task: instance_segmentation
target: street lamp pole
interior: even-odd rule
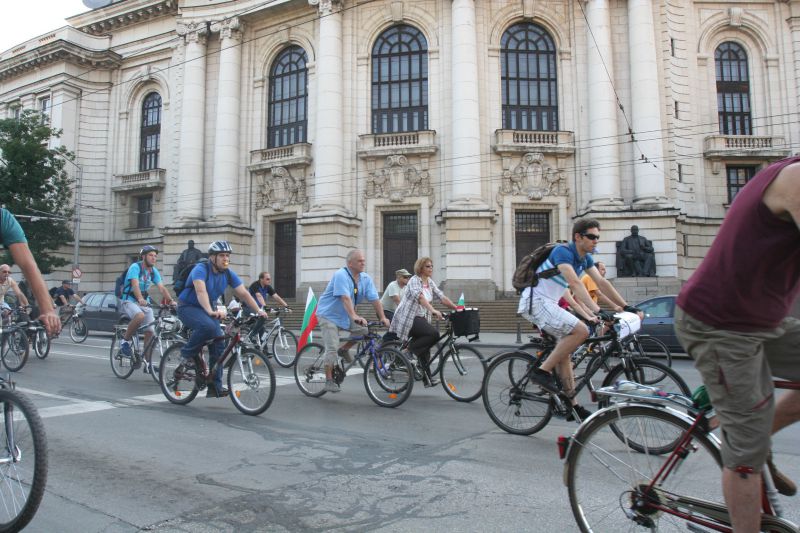
[[[75,190],[74,194],[75,198],[74,221],[74,232],[73,263],[73,269],[80,266],[79,260],[80,256],[79,250],[80,246],[80,231],[81,219],[80,215],[82,186],[82,179],[83,171],[81,166],[70,159],[66,158],[62,159],[74,166],[77,170],[77,177]],[[81,279],[78,279],[76,285],[79,285]]]

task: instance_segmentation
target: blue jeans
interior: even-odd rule
[[[201,347],[208,341],[223,334],[219,321],[209,316],[204,309],[198,306],[182,304],[178,306],[178,317],[192,332],[188,341],[181,349],[181,355],[183,359],[192,360],[194,356],[198,354]],[[209,367],[212,367],[223,351],[225,346],[224,342],[220,339],[209,346]],[[223,369],[220,365],[216,370],[213,379],[215,387],[219,390],[223,389],[222,381]]]

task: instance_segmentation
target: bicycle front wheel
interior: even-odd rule
[[[374,355],[367,353],[364,371],[364,382],[367,395],[378,405],[384,407],[397,407],[407,400],[411,393],[414,381],[412,365],[401,352],[390,348],[377,349]]]
[[[36,332],[34,338],[34,349],[36,356],[40,359],[44,359],[48,356],[51,346],[51,340],[49,336],[45,330],[40,328]]]
[[[323,358],[325,350],[322,345],[315,343],[309,343],[300,350],[295,359],[294,368],[294,374],[296,382],[300,390],[306,395],[312,397],[317,397],[322,396],[325,392],[325,386],[326,378]]]
[[[7,370],[11,372],[16,372],[22,369],[26,363],[29,355],[29,343],[27,333],[19,328],[15,328],[8,333],[2,346],[2,361]]]
[[[486,373],[487,365],[481,353],[472,346],[462,345],[455,345],[453,350],[448,351],[443,358],[440,371],[441,383],[448,395],[455,400],[465,402],[471,402],[479,398],[482,392],[483,382]]]
[[[234,404],[242,413],[255,416],[264,412],[271,404],[274,398],[276,385],[275,374],[267,358],[258,350],[251,348],[244,348],[236,356],[228,372],[228,386],[230,393],[230,397]]]
[[[181,365],[181,349],[184,343],[178,342],[170,346],[163,355],[159,364],[159,384],[163,394],[172,404],[185,405],[192,401],[198,393],[195,379],[197,370],[194,361],[188,365]]]
[[[47,444],[43,425],[34,405],[27,397],[16,391],[0,390],[0,404],[2,408],[2,432],[0,432],[0,503],[0,531],[19,531],[25,527],[35,515],[44,493],[47,475]]]
[[[281,327],[272,338],[271,349],[277,364],[284,368],[290,368],[294,363],[297,353],[297,337],[290,331]]]
[[[658,511],[655,506],[695,514],[681,498],[690,497],[723,503],[720,479],[721,462],[718,445],[714,438],[702,433],[695,434],[686,450],[674,468],[660,469],[671,456],[650,451],[662,449],[666,443],[676,442],[690,427],[689,421],[661,408],[638,405],[623,405],[602,410],[581,426],[572,438],[566,459],[565,474],[573,514],[582,532],[628,531],[644,529],[662,532],[682,532],[687,530],[687,521],[666,511]],[[636,452],[624,442],[628,439],[642,443],[642,452]],[[619,440],[619,431],[626,440]],[[655,479],[653,488],[647,489]]]
[[[540,364],[536,358],[525,352],[509,352],[496,356],[486,372],[482,390],[484,407],[490,417],[498,427],[509,433],[521,435],[532,435],[546,426],[552,415],[553,406],[551,395],[530,381],[529,372]]]
[[[672,366],[672,356],[668,347],[660,339],[647,335],[636,335],[632,340],[632,352],[636,355],[652,359],[656,359],[670,367]],[[652,385],[653,383],[647,383]]]
[[[133,357],[125,356],[120,349],[121,335],[124,330],[115,330],[115,331],[112,337],[109,354],[112,371],[117,378],[126,379],[134,372]]]
[[[70,325],[70,338],[76,343],[83,343],[88,336],[88,329],[84,320],[80,317],[74,317]]]

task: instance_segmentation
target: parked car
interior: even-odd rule
[[[89,292],[82,296],[84,303],[82,316],[85,321],[89,330],[113,333],[113,328],[124,315],[120,312],[121,308],[120,301],[112,291],[107,292]]]
[[[685,352],[676,337],[674,327],[675,295],[669,295],[649,299],[641,302],[636,305],[644,314],[644,318],[642,322],[641,332],[657,338],[667,345],[671,352]]]

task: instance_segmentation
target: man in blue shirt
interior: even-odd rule
[[[171,306],[173,302],[171,296],[163,284],[160,273],[155,266],[157,260],[158,250],[149,244],[140,249],[140,260],[130,265],[127,272],[121,298],[121,310],[130,320],[129,324],[120,344],[120,352],[129,358],[133,355],[130,341],[142,323],[150,324],[155,320],[148,292],[150,285],[156,285],[163,298]],[[151,363],[151,353],[143,354],[145,360],[144,369],[145,374],[156,371]],[[156,331],[151,324],[144,332],[145,347]]]
[[[534,373],[532,377],[543,389],[553,393],[561,392],[551,372],[556,368],[568,396],[574,391],[574,377],[569,356],[590,336],[589,328],[575,316],[559,306],[557,301],[570,289],[573,296],[590,311],[596,314],[600,313],[600,307],[594,302],[579,277],[585,272],[595,282],[604,295],[622,307],[634,312],[638,311],[628,305],[611,284],[600,275],[591,255],[595,250],[600,234],[600,223],[594,219],[578,219],[572,229],[573,241],[569,244],[555,247],[546,261],[536,269],[538,273],[555,268],[559,271],[555,276],[540,280],[536,286],[526,288],[520,298],[518,313],[536,325],[543,331],[556,337],[558,341],[550,355]],[[574,409],[582,420],[591,413],[573,400]]]
[[[366,299],[372,304],[380,320],[388,327],[390,324],[384,313],[377,291],[369,275],[364,273],[366,261],[363,251],[358,249],[350,251],[346,257],[346,266],[336,271],[319,300],[317,308],[317,317],[322,332],[325,351],[326,392],[339,392],[339,385],[333,380],[332,373],[338,354],[351,363],[353,359],[348,350],[355,342],[348,342],[339,349],[339,330],[346,330],[352,335],[364,335],[368,333],[367,320],[356,313],[356,304]]]
[[[214,306],[229,285],[233,289],[236,296],[252,309],[258,309],[258,315],[267,318],[266,312],[258,306],[236,273],[229,269],[232,248],[227,241],[215,241],[208,248],[208,262],[200,262],[192,270],[186,281],[186,286],[178,297],[178,317],[192,332],[188,342],[181,348],[181,362],[175,373],[182,373],[186,365],[191,365],[193,359],[206,342],[216,337],[222,337],[223,333],[219,321],[226,316],[224,305],[218,310]],[[225,397],[230,393],[222,384],[223,369],[221,365],[216,370],[212,383],[208,384],[207,397]],[[219,340],[210,345],[209,369],[222,354],[225,346],[223,341]]]

